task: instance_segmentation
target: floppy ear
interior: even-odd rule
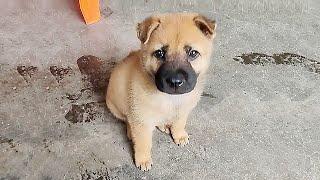
[[[213,38],[215,34],[216,27],[216,23],[215,20],[211,20],[205,17],[206,16],[199,15],[197,16],[193,19],[195,23],[195,24],[203,34],[209,38]]]
[[[160,19],[154,17],[150,17],[146,19],[143,22],[139,23],[138,24],[136,30],[137,28],[137,36],[143,44],[146,44],[148,41],[153,31],[157,29],[160,24]]]

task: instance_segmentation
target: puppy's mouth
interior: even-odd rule
[[[158,70],[155,75],[155,83],[159,91],[169,94],[184,94],[192,91],[194,88],[197,82],[197,75],[196,73],[189,62],[176,62],[172,61],[170,62],[166,62],[162,64]]]

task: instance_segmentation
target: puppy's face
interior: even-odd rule
[[[138,36],[142,43],[142,47],[143,59],[142,64],[145,70],[153,77],[156,87],[162,92],[170,94],[180,94],[187,93],[193,90],[197,83],[197,79],[201,74],[206,72],[209,63],[212,47],[212,41],[215,35],[216,23],[198,14],[180,13],[178,14],[168,14],[149,17],[141,23],[139,23],[137,28]]]

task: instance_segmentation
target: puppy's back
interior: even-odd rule
[[[106,98],[107,105],[110,110],[116,117],[120,119],[125,120],[126,116],[128,112],[128,102],[130,81],[132,76],[135,72],[139,63],[139,51],[135,51],[133,52],[132,52],[123,60],[116,66],[112,72],[110,77],[107,91]]]

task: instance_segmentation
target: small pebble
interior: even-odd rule
[[[50,86],[46,87],[47,90],[51,89],[48,87]]]
[[[18,88],[14,87],[11,89],[15,90]]]

